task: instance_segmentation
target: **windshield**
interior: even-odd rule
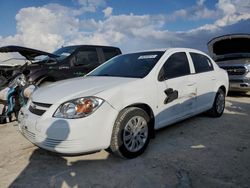
[[[142,78],[146,76],[152,69],[158,61],[163,54],[165,52],[159,51],[152,51],[150,52],[145,52],[137,53],[122,55],[115,57],[111,59],[87,75],[90,76],[106,76],[123,77]]]
[[[59,49],[52,53],[54,54],[58,56],[59,57],[53,58],[47,56],[44,58],[39,62],[36,63],[47,63],[56,62],[60,61],[59,62],[63,60],[70,55],[76,50],[77,46],[70,46],[66,47],[63,47]]]
[[[52,53],[59,56],[57,59],[58,61],[59,59],[59,61],[64,59],[73,53],[77,47],[78,46],[70,46],[66,47],[63,47],[59,49]]]

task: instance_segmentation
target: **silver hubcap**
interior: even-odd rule
[[[143,117],[139,116],[134,116],[129,120],[124,129],[123,137],[123,141],[124,145],[128,151],[132,152],[136,152],[140,150],[145,144],[147,140],[148,136],[148,129],[147,122]]]
[[[216,109],[218,113],[222,113],[224,109],[225,103],[225,98],[223,93],[220,93],[217,98],[216,103]]]

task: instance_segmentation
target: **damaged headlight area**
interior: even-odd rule
[[[82,118],[88,116],[94,112],[101,106],[104,101],[105,100],[95,97],[82,97],[84,98],[80,98],[65,102],[66,103],[61,104],[54,114],[53,117],[59,118],[72,119]]]
[[[8,87],[15,87],[19,86],[20,87],[24,87],[27,83],[27,82],[26,78],[24,74],[19,74],[21,75],[16,76],[15,79],[14,79],[9,83]]]

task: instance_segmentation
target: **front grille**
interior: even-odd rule
[[[70,140],[60,140],[48,138],[46,138],[42,143],[44,146],[52,148],[72,148],[76,146],[78,147],[80,143],[76,142],[78,141]]]
[[[26,138],[32,142],[35,142],[35,134],[31,132],[24,128],[25,129],[22,129],[23,134]]]
[[[42,143],[46,146],[49,147],[53,147],[54,148],[60,144],[61,143],[66,141],[53,139],[46,138],[44,142]]]
[[[49,108],[52,104],[43,103],[35,102],[33,100],[33,102],[35,105],[47,108]]]
[[[248,70],[245,66],[221,66],[221,68],[225,69],[228,73],[228,75],[241,75],[245,74]]]
[[[35,108],[30,105],[29,107],[29,111],[33,113],[34,114],[41,116],[42,115],[46,112],[46,110],[42,110],[38,109]]]
[[[244,83],[244,81],[243,80],[239,80],[231,79],[228,81],[236,83]]]
[[[29,111],[33,113],[34,114],[38,115],[39,116],[43,115],[46,111],[52,104],[42,103],[32,101],[29,107]]]

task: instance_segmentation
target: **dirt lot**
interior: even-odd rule
[[[133,160],[125,160],[110,155],[104,151],[95,154],[75,157],[64,157],[39,149],[31,144],[17,132],[16,122],[0,126],[0,187],[65,187],[165,187],[180,187],[184,188],[193,187],[250,187],[250,95],[240,96],[233,96],[227,97],[226,110],[224,114],[221,118],[215,119],[200,115],[169,127],[163,129],[157,132],[156,137],[150,144],[145,154]]]

